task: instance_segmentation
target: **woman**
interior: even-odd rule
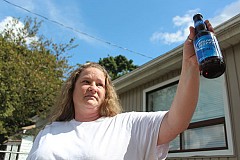
[[[53,118],[53,122],[41,131],[36,138],[28,159],[66,159],[97,160],[150,160],[165,159],[167,155],[169,142],[175,138],[180,133],[187,129],[197,104],[199,91],[199,72],[198,65],[195,54],[192,41],[195,35],[193,27],[190,27],[190,33],[184,44],[183,53],[182,70],[175,98],[169,111],[153,112],[139,112],[121,113],[121,108],[115,91],[111,81],[105,69],[98,64],[94,63],[88,63],[82,66],[73,73],[66,82],[56,107]],[[206,21],[209,31],[214,31],[209,21]]]

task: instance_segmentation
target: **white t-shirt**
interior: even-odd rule
[[[167,155],[169,147],[169,144],[157,146],[157,142],[160,125],[164,116],[168,112],[131,112],[119,114],[113,117],[103,117],[91,122],[79,122],[73,119],[73,120],[66,122],[53,122],[52,124],[48,125],[38,134],[28,157],[28,160],[156,160],[165,159]]]

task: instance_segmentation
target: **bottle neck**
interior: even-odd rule
[[[207,31],[207,28],[205,24],[202,19],[197,19],[199,20],[195,20],[194,22],[195,30],[196,35],[197,34],[202,31]]]

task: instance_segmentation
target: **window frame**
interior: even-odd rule
[[[227,88],[225,78],[225,74],[222,76],[218,78],[222,78],[223,83],[224,111],[225,116],[224,119],[220,118],[215,119],[211,120],[206,120],[206,124],[207,123],[210,123],[219,124],[221,120],[221,124],[224,124],[224,128],[226,136],[225,138],[227,147],[223,147],[219,148],[217,147],[210,150],[208,149],[193,149],[175,152],[169,152],[168,157],[178,157],[207,156],[220,156],[224,155],[225,156],[234,155],[233,144],[232,132],[230,115],[229,108],[227,93]],[[143,90],[143,111],[147,111],[147,106],[146,108],[147,102],[147,93],[152,92],[159,89],[160,88],[167,88],[165,87],[174,84],[179,81],[179,76],[173,78],[155,85],[150,87]],[[196,122],[190,124],[188,129],[195,128],[197,124],[198,127],[205,125],[203,126],[209,126],[209,124],[208,125],[200,124],[205,122]]]

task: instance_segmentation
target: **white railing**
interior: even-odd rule
[[[8,151],[0,150],[0,154],[3,153],[0,158],[2,160],[26,160],[26,159],[28,155],[28,153],[26,152],[10,151]]]

